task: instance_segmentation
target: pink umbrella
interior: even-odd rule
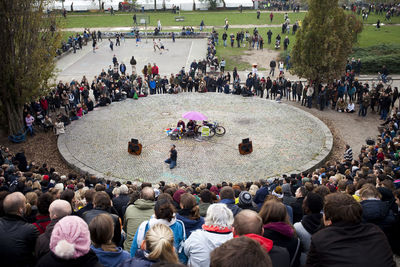
[[[191,120],[202,121],[207,120],[207,117],[201,113],[194,111],[190,111],[185,113],[182,115],[183,118]]]

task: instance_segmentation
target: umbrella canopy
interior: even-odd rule
[[[207,117],[201,113],[199,112],[194,111],[190,111],[185,113],[182,115],[183,118],[191,120],[202,121],[207,120]]]

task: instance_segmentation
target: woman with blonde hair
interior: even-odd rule
[[[134,267],[132,266],[145,267],[150,266],[157,262],[171,263],[175,264],[180,263],[174,246],[174,236],[172,231],[169,227],[164,224],[156,224],[147,231],[145,238],[142,242],[140,248],[136,252],[134,258],[126,261],[120,266],[123,267]]]
[[[90,222],[89,227],[91,239],[92,243],[91,248],[96,254],[98,258],[100,263],[107,267],[111,267],[118,266],[126,260],[130,259],[130,254],[121,248],[116,246],[112,241],[114,233],[114,229],[113,220],[110,215],[104,213],[97,216]]]
[[[25,195],[26,199],[26,207],[25,218],[29,223],[33,223],[36,222],[36,216],[38,212],[38,208],[37,206],[38,200],[38,196],[36,193],[32,192],[29,192]]]

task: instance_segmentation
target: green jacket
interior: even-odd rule
[[[150,200],[138,199],[133,205],[129,205],[126,210],[124,217],[124,224],[123,228],[126,234],[126,239],[124,242],[124,250],[130,252],[131,245],[135,234],[137,229],[143,221],[148,220],[154,214],[154,210],[155,202]]]

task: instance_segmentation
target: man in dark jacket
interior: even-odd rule
[[[227,186],[226,186],[221,189],[220,194],[221,201],[219,203],[227,204],[226,205],[232,212],[235,217],[241,210],[235,203],[235,195],[234,191],[231,187]]]
[[[271,259],[273,267],[286,267],[290,266],[290,257],[289,253],[286,248],[277,246],[273,244],[272,240],[263,237],[263,222],[261,217],[255,211],[249,210],[243,210],[239,213],[238,213],[234,220],[233,226],[234,230],[233,229],[234,238],[236,238],[243,235],[252,239],[258,242],[268,253]]]
[[[274,74],[276,66],[276,62],[275,60],[271,60],[270,63],[270,70],[269,75],[275,76],[274,75]]]
[[[123,211],[123,207],[127,205],[130,199],[129,195],[128,197],[129,190],[127,186],[126,185],[122,185],[119,187],[120,193],[121,194],[117,197],[113,198],[113,205],[114,207],[117,211],[120,218],[123,219],[124,216]]]
[[[84,194],[85,199],[86,201],[86,205],[79,210],[75,213],[76,215],[82,218],[82,217],[85,212],[93,209],[93,199],[96,192],[94,189],[88,189]]]
[[[392,267],[396,266],[390,246],[383,232],[376,226],[372,224],[361,224],[362,214],[362,207],[352,196],[341,193],[334,193],[326,196],[325,199],[324,213],[323,217],[326,228],[319,231],[312,236],[310,250],[307,259],[306,266],[351,266],[355,267],[376,266],[383,266]]]
[[[100,191],[95,194],[94,199],[94,204],[93,202],[94,209],[88,211],[83,214],[82,219],[89,225],[92,220],[98,215],[104,213],[108,214],[112,217],[114,224],[114,235],[112,240],[116,246],[121,246],[120,242],[121,240],[121,226],[119,217],[116,215],[111,213],[111,202],[110,198],[107,193],[103,191]]]
[[[39,233],[35,226],[27,222],[23,217],[26,210],[26,198],[21,192],[16,192],[6,196],[3,202],[3,208],[5,213],[5,217],[0,218],[0,234],[1,238],[0,245],[0,249],[1,265],[10,267],[17,266],[34,266],[35,262],[33,254],[37,237],[38,237]]]
[[[52,202],[49,208],[49,212],[51,220],[50,224],[46,228],[45,232],[39,236],[36,242],[35,251],[35,255],[37,259],[39,259],[50,251],[49,245],[52,231],[57,222],[62,218],[71,214],[72,211],[70,203],[64,200],[59,200],[59,199]]]

